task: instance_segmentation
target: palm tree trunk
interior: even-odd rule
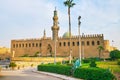
[[[69,39],[70,43],[69,50],[70,58],[69,62],[71,65],[71,24],[70,11],[70,7],[68,7],[68,11],[69,23],[69,37],[70,41]]]
[[[100,54],[101,56],[101,51],[99,51],[99,58],[101,58],[101,57]]]

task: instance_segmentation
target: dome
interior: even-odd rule
[[[63,38],[69,38],[69,32],[65,32],[63,35]]]

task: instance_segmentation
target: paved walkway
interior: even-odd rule
[[[27,69],[23,70],[7,70],[9,71],[5,70],[1,72],[0,73],[0,80],[64,80],[56,77],[55,77],[47,75],[35,73],[30,70],[25,70]]]
[[[37,73],[38,75],[41,74],[39,75],[44,75],[58,78],[62,80],[81,80],[83,79],[79,79],[68,76],[54,73],[46,72],[41,71],[37,71],[37,68],[33,68],[29,67],[28,68],[19,70],[15,70],[12,72],[15,72],[26,71],[26,70],[30,72]],[[4,71],[7,72],[5,71],[9,72],[10,71],[11,73],[11,70],[9,69],[6,70],[5,68],[3,71],[4,73]]]

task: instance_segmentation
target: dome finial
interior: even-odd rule
[[[55,7],[55,12],[56,10],[56,5]]]
[[[56,8],[55,6],[54,15],[55,16],[57,16],[57,13]]]

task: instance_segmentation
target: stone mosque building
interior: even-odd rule
[[[72,35],[71,38],[71,43],[70,45],[69,33],[67,32],[61,37],[59,37],[58,33],[60,29],[60,27],[58,25],[58,17],[56,9],[54,12],[53,21],[53,26],[51,27],[52,33],[52,37],[46,37],[46,33],[44,29],[43,37],[36,39],[25,39],[15,40],[11,40],[11,53],[14,53],[15,57],[22,56],[26,54],[30,56],[34,55],[37,51],[39,54],[39,56],[54,56],[55,50],[56,52],[56,56],[69,56],[70,48],[69,48],[71,45],[71,51],[72,57],[78,57],[79,55],[78,51],[79,47],[79,38],[78,34],[77,36]],[[104,48],[104,53],[100,56],[107,57],[110,55],[108,54],[110,50],[109,42],[108,40],[104,40],[104,35],[102,34],[93,34],[91,35],[81,35],[81,49],[82,57],[86,57],[84,58],[91,57],[97,57],[99,56],[98,51],[98,46],[103,46]],[[56,40],[56,44],[55,42]]]

